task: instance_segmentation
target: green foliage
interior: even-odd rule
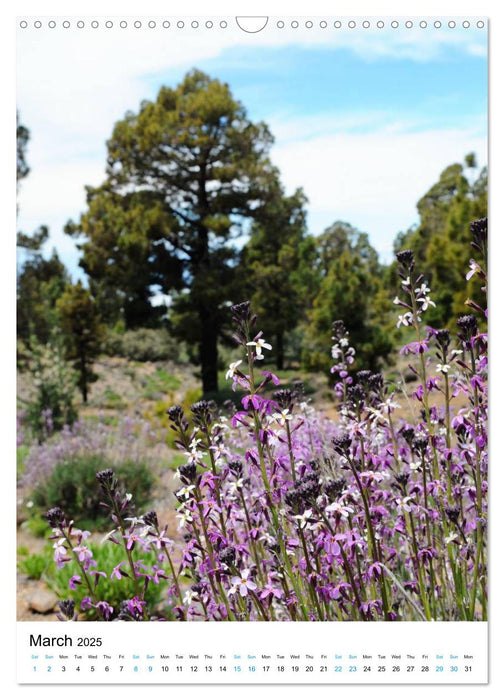
[[[328,351],[331,345],[331,328],[334,320],[342,320],[349,333],[351,343],[359,348],[356,366],[377,369],[380,362],[393,350],[390,335],[390,321],[384,323],[387,308],[383,283],[383,271],[376,252],[369,243],[368,236],[344,222],[336,222],[317,239],[317,265],[319,277],[319,286],[310,311],[304,346],[304,359],[309,367],[321,369],[327,368]]]
[[[114,391],[109,387],[107,387],[104,393],[103,399],[101,402],[101,406],[105,408],[114,409],[118,410],[123,409],[127,407],[127,402],[124,401],[121,395]]]
[[[22,475],[24,471],[25,467],[25,461],[26,457],[29,453],[30,447],[26,445],[18,445],[16,452],[16,458],[17,466],[16,473],[18,477]]]
[[[57,254],[54,250],[50,259],[44,259],[41,254],[37,252],[31,253],[18,272],[17,281],[17,337],[28,344],[33,336],[39,343],[48,343],[58,323],[58,317],[56,309],[56,303],[63,293],[66,286],[69,282],[69,276]],[[24,246],[28,245],[33,236],[24,241],[20,239]]]
[[[39,513],[33,513],[29,518],[23,525],[30,534],[35,537],[46,537],[50,532],[50,528],[48,524],[46,519]]]
[[[40,580],[46,572],[51,563],[48,552],[45,554],[37,553],[29,554],[21,559],[18,564],[18,568],[20,572],[28,576],[28,578],[35,580]]]
[[[65,360],[60,342],[54,336],[50,343],[43,345],[38,343],[35,338],[31,338],[31,347],[24,350],[23,369],[32,373],[33,385],[25,408],[26,412],[24,421],[39,441],[43,441],[52,430],[61,430],[64,425],[72,425],[77,418],[77,413],[73,404],[73,400],[77,381],[76,373]]]
[[[17,153],[17,165],[16,174],[18,183],[27,176],[30,170],[26,160],[26,151],[30,133],[28,129],[20,121],[19,114],[17,111],[16,116],[16,131]]]
[[[181,405],[185,413],[189,416],[190,410],[190,406],[198,401],[202,398],[202,393],[200,389],[196,388],[188,388],[185,393]]]
[[[90,384],[98,378],[92,370],[93,360],[98,356],[105,330],[100,318],[97,303],[86,288],[85,289],[79,279],[76,285],[68,285],[56,305],[58,311],[60,324],[65,339],[67,359],[74,360],[74,366],[78,374],[78,386],[81,392],[84,403],[86,403]]]
[[[86,417],[87,421],[91,423],[96,423],[105,425],[110,426],[116,426],[120,424],[120,419],[118,415],[90,415]]]
[[[441,173],[439,179],[419,201],[417,205],[420,221],[418,226],[397,237],[394,246],[395,251],[407,248],[413,249],[418,268],[428,271],[427,277],[436,305],[425,314],[425,322],[439,327],[446,326],[454,328],[455,318],[468,312],[464,300],[471,298],[478,303],[485,302],[476,277],[467,282],[465,277],[472,255],[470,221],[487,216],[487,171],[485,167],[477,174],[475,154],[469,154],[465,159],[464,165],[459,163],[452,164]]]
[[[150,495],[155,479],[149,467],[142,463],[127,461],[118,464],[108,463],[101,454],[90,454],[70,458],[56,465],[47,480],[37,484],[31,496],[34,505],[42,512],[55,505],[59,506],[73,519],[83,527],[98,529],[107,527],[110,522],[107,513],[101,503],[102,499],[98,483],[95,477],[96,473],[107,468],[112,468],[123,488],[135,495],[135,504],[139,509],[149,503]]]
[[[41,343],[49,342],[57,317],[55,310],[55,303],[69,279],[65,268],[54,250],[50,259],[45,260],[39,251],[50,235],[47,226],[41,226],[31,235],[18,231],[16,245],[25,251],[28,256],[24,263],[18,267],[17,276],[17,338],[26,342],[33,336]],[[31,172],[26,160],[26,151],[31,132],[20,121],[17,112],[17,186]]]
[[[152,409],[146,410],[143,417],[167,431],[164,438],[166,444],[171,447],[175,447],[174,436],[173,431],[169,430],[170,422],[166,411],[174,404],[173,398],[169,397],[158,401],[157,400]],[[198,401],[202,398],[202,393],[200,388],[190,388],[185,392],[184,397],[180,403],[186,415],[190,418],[190,406]]]
[[[115,126],[107,145],[107,179],[100,188],[88,188],[88,209],[77,223],[68,223],[66,232],[86,238],[80,246],[83,254],[81,264],[91,279],[91,287],[101,305],[112,298],[128,328],[138,327],[159,312],[149,303],[153,287],[172,296],[177,336],[198,345],[204,391],[217,389],[217,343],[220,329],[228,317],[227,303],[232,296],[230,291],[234,278],[235,250],[227,244],[231,237],[239,234],[278,174],[267,158],[272,139],[265,124],[250,122],[242,104],[234,99],[228,85],[197,70],[190,71],[176,88],[162,87],[155,101],[143,101],[137,113],[129,112]]]
[[[31,235],[24,234],[23,232],[18,232],[17,235],[16,245],[21,248],[23,248],[27,251],[39,251],[42,246],[47,240],[49,236],[49,231],[47,226],[42,225]],[[57,257],[55,252],[53,249],[53,257]]]
[[[155,371],[154,375],[149,376],[146,380],[142,394],[146,398],[154,400],[172,392],[180,387],[181,383],[180,379],[161,368]]]
[[[144,362],[149,361],[153,362],[166,360],[179,361],[181,353],[181,343],[173,338],[166,328],[155,329],[147,328],[141,328],[122,332],[111,330],[107,331],[102,350],[106,355],[123,357],[133,360]]]
[[[19,570],[31,578],[44,581],[56,594],[60,599],[73,598],[76,603],[76,610],[81,611],[81,601],[90,594],[84,585],[77,585],[74,591],[68,588],[68,581],[74,575],[82,575],[80,570],[75,561],[68,562],[64,568],[58,569],[53,559],[53,547],[47,546],[43,553],[33,554],[20,558],[18,566]],[[123,548],[110,542],[101,544],[90,543],[97,570],[107,573],[107,578],[99,577],[96,593],[99,598],[108,601],[117,611],[122,600],[129,599],[135,595],[135,589],[131,578],[123,577],[119,580],[110,580],[110,574],[115,566],[126,560],[126,556]],[[150,607],[154,607],[160,604],[166,595],[167,583],[162,582],[149,585],[144,598]],[[145,552],[133,550],[133,560],[141,559],[150,568],[157,563],[156,553],[152,551]],[[85,612],[87,620],[99,619],[95,610],[89,610]],[[127,564],[121,567],[127,571]]]
[[[244,285],[243,298],[250,299],[253,307],[260,318],[265,337],[273,341],[276,354],[276,369],[282,369],[284,365],[284,355],[285,335],[291,329],[296,326],[301,317],[306,300],[300,294],[300,289],[296,284],[296,273],[301,263],[300,253],[306,227],[306,213],[304,208],[307,201],[302,191],[298,189],[292,197],[286,197],[279,183],[276,187],[272,187],[262,208],[257,212],[249,241],[243,249],[240,273],[243,277]]]

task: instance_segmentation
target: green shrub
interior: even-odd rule
[[[74,395],[77,381],[77,374],[65,360],[63,350],[59,341],[54,339],[46,345],[39,344],[33,337],[31,343],[31,348],[26,350],[24,368],[32,374],[33,384],[29,398],[26,404],[24,421],[41,443],[54,430],[61,430],[65,424],[72,425],[77,419],[77,413],[73,404]]]
[[[168,409],[174,405],[173,397],[168,397],[168,399],[160,400],[155,403],[152,409],[145,411],[143,415],[145,419],[162,428],[168,429],[170,425],[170,421],[167,414]],[[186,391],[183,399],[181,405],[187,417],[190,418],[190,406],[198,401],[202,398],[202,392],[200,388],[191,388]],[[167,430],[164,440],[169,447],[175,448],[176,437],[172,430]]]
[[[47,569],[52,564],[50,557],[47,552],[44,554],[36,553],[28,555],[22,558],[18,564],[18,568],[20,572],[27,575],[30,579],[39,580],[42,578]]]
[[[84,585],[79,585],[73,590],[68,589],[68,582],[72,576],[82,574],[75,561],[69,561],[63,569],[58,569],[53,559],[53,551],[52,546],[47,546],[42,553],[29,555],[21,559],[18,565],[20,571],[27,574],[31,578],[44,580],[48,586],[61,599],[73,598],[76,604],[76,609],[80,612],[82,599],[90,594]],[[134,586],[131,578],[124,577],[119,580],[110,581],[110,575],[114,567],[127,559],[123,548],[110,542],[106,542],[102,544],[92,543],[87,540],[92,551],[97,570],[107,573],[107,578],[99,577],[96,593],[101,600],[106,600],[117,610],[122,600],[132,598],[135,594]],[[158,584],[150,584],[147,589],[145,599],[150,609],[160,604],[166,594],[167,585],[164,581]],[[133,549],[133,560],[141,559],[150,569],[157,562],[157,556],[153,550],[146,552]],[[89,610],[85,613],[88,620],[99,619],[95,610]],[[128,567],[127,562],[122,568],[127,571]],[[77,526],[81,526],[80,521]]]
[[[186,414],[190,414],[190,406],[198,401],[202,398],[202,390],[199,388],[189,388],[185,393],[184,397],[181,403],[183,409]]]
[[[112,330],[108,330],[103,347],[105,354],[112,356],[119,356],[142,362],[147,361],[179,360],[181,347],[180,342],[175,340],[166,329],[159,329],[141,328],[134,330],[128,330],[123,333]]]
[[[25,459],[28,454],[30,450],[29,446],[25,445],[21,445],[17,447],[16,457],[17,459],[17,470],[16,472],[18,477],[24,473],[25,467]]]
[[[129,461],[113,464],[97,453],[72,457],[56,465],[49,478],[35,487],[31,499],[36,507],[45,510],[56,505],[60,506],[81,527],[96,529],[109,529],[110,521],[104,507],[100,504],[102,499],[95,475],[99,471],[109,468],[113,469],[123,489],[133,494],[135,504],[140,509],[148,503],[155,478],[146,464]]]
[[[127,403],[123,399],[121,395],[116,393],[109,387],[107,387],[104,393],[104,397],[101,403],[102,407],[106,408],[119,410],[127,407]]]
[[[108,426],[118,426],[120,422],[119,416],[113,415],[90,415],[85,417],[88,423],[96,423]]]
[[[32,515],[27,519],[23,525],[30,534],[35,537],[46,537],[50,532],[50,528],[45,518],[43,518],[41,513],[37,513]]]
[[[170,394],[181,386],[181,380],[174,375],[161,368],[156,370],[154,374],[150,376],[145,380],[145,384],[143,392],[143,397],[153,400],[159,399],[166,394]]]

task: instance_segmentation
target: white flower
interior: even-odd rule
[[[131,530],[139,525],[145,525],[145,521],[141,518],[133,517],[127,517],[123,520],[131,522]]]
[[[101,539],[100,543],[103,543],[109,539],[117,530],[118,529],[113,529],[113,530],[109,532]]]
[[[311,519],[312,514],[312,510],[310,509],[306,509],[302,515],[296,515],[293,517],[299,521],[299,525],[301,530],[306,529],[311,529],[308,521],[310,517]]]
[[[235,493],[243,488],[243,478],[241,478],[230,484],[229,490],[231,494],[235,494]]]
[[[413,314],[408,311],[402,315],[398,315],[398,320],[396,324],[397,329],[398,328],[402,325],[407,326],[411,325],[413,320]]]
[[[189,510],[185,510],[182,512],[177,514],[176,516],[180,521],[178,527],[179,531],[180,530],[188,523],[189,523],[193,522],[193,518],[191,513]]]
[[[226,379],[231,379],[233,378],[238,366],[242,363],[242,359],[234,362],[230,363],[229,368],[225,376]]]
[[[246,596],[250,590],[256,590],[257,588],[256,584],[248,578],[250,573],[250,569],[245,569],[240,572],[240,576],[233,577],[231,580],[232,588],[228,592],[228,596],[232,592],[234,593],[238,589],[242,597]]]
[[[315,410],[311,405],[304,401],[299,404],[300,409],[303,413],[308,414],[312,414],[316,411]]]
[[[347,519],[351,513],[355,512],[351,507],[343,505],[338,502],[334,502],[325,509],[326,513],[337,513],[341,518]]]
[[[238,586],[236,585],[232,585],[231,588],[229,588],[227,592],[227,596],[230,597],[236,593],[238,589]]]
[[[251,341],[247,343],[247,346],[255,346],[256,359],[263,359],[264,355],[262,354],[262,350],[265,349],[271,350],[272,346],[263,339],[261,338],[256,341]]]
[[[189,500],[192,496],[191,491],[195,489],[195,486],[196,485],[192,484],[188,486],[185,486],[178,491],[176,493],[177,496],[184,499],[185,500]]]
[[[445,544],[449,544],[452,542],[456,541],[458,536],[456,532],[451,532],[445,539]]]
[[[413,509],[412,508],[409,504],[412,499],[409,495],[405,497],[396,499],[396,503],[398,507],[398,510],[401,511],[409,512]]]
[[[386,399],[386,401],[380,404],[380,408],[382,408],[386,410],[387,414],[389,414],[393,412],[393,410],[400,407],[400,404],[394,401],[392,396],[391,396]]]
[[[397,305],[401,303],[401,301],[398,296],[396,296],[393,301],[393,304]]]
[[[204,457],[204,453],[197,449],[199,445],[202,441],[198,438],[194,438],[189,445],[190,451],[186,451],[183,453],[189,457],[188,461],[192,463],[196,462],[200,460]]]
[[[481,272],[481,268],[480,266],[475,260],[471,259],[470,262],[470,269],[468,273],[466,275],[466,280],[468,280],[475,274]]]
[[[204,456],[203,452],[195,451],[190,453],[188,452],[184,452],[184,454],[188,456],[188,463],[193,463],[201,460]]]
[[[440,372],[447,375],[450,369],[450,365],[448,364],[442,364],[438,363],[436,367],[436,372]]]
[[[429,296],[424,296],[426,297],[422,297],[418,298],[418,302],[421,304],[421,308],[422,312],[427,310],[429,306],[435,307],[436,305],[430,298]]]
[[[349,342],[347,337],[342,337],[339,342],[340,347],[344,347],[348,346]]]
[[[291,421],[293,418],[292,414],[290,414],[288,409],[283,409],[280,414],[277,412],[272,415],[272,419],[276,420],[277,421],[283,426],[285,425],[287,421]]]
[[[420,287],[415,289],[415,292],[418,294],[425,295],[429,293],[430,292],[430,288],[426,285],[428,284],[424,282]]]
[[[197,594],[195,591],[189,590],[184,594],[183,601],[186,606],[190,606],[195,598],[197,598]]]
[[[64,545],[65,539],[63,538],[53,544],[54,554],[54,559],[57,563],[59,559],[66,558],[67,554],[67,550]]]
[[[259,537],[259,541],[261,541],[265,542],[268,547],[269,544],[269,546],[273,545],[276,541],[276,540],[273,536],[266,532],[264,534]]]
[[[412,471],[421,471],[422,469],[422,462],[420,461],[412,461],[414,462],[410,462],[409,466]]]
[[[411,282],[410,279],[409,275],[407,278],[401,281],[401,285],[403,285],[405,287],[409,286]]]
[[[211,450],[214,456],[214,458],[216,462],[220,459],[222,459],[223,451],[223,447],[220,445],[216,444],[209,446],[209,450]]]

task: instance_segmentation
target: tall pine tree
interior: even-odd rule
[[[273,140],[265,124],[251,122],[242,104],[233,98],[229,86],[194,69],[174,88],[162,87],[155,101],[143,101],[137,113],[129,112],[115,127],[108,143],[107,178],[101,187],[88,190],[88,208],[78,223],[69,223],[67,233],[83,236],[81,265],[102,291],[117,289],[128,326],[140,325],[150,313],[149,297],[154,288],[170,296],[179,322],[175,328],[179,335],[198,343],[203,388],[205,392],[217,390],[217,344],[221,327],[226,317],[236,253],[230,243],[259,206],[276,175],[267,155]]]
[[[304,302],[296,285],[296,273],[300,267],[302,246],[306,231],[306,214],[305,207],[307,200],[300,188],[291,196],[286,196],[281,185],[272,188],[264,205],[258,213],[248,242],[242,252],[242,262],[241,269],[245,283],[245,296],[251,300],[254,311],[260,318],[262,328],[266,337],[271,339],[276,355],[276,369],[283,369],[285,358],[285,337],[287,332],[295,327],[300,319]]]

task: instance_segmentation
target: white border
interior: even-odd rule
[[[295,0],[258,0],[246,3],[235,0],[187,0],[180,6],[158,0],[144,0],[140,3],[129,0],[90,0],[69,4],[68,0],[46,0],[43,4],[34,0],[22,0],[1,10],[0,35],[0,58],[3,76],[0,145],[2,160],[0,175],[3,209],[3,253],[0,257],[0,273],[3,314],[2,366],[3,370],[2,434],[4,482],[7,486],[2,521],[4,532],[2,551],[3,574],[1,586],[2,636],[5,641],[2,659],[2,684],[9,698],[60,697],[83,698],[98,690],[87,686],[34,688],[17,686],[15,682],[15,644],[11,643],[15,634],[15,515],[13,506],[15,491],[15,453],[13,436],[15,431],[15,379],[13,370],[15,359],[15,286],[15,181],[14,177],[15,145],[13,137],[15,126],[15,16],[102,15],[162,16],[182,14],[188,16],[229,15],[340,16],[355,17],[380,15],[399,19],[404,16],[488,16],[490,20],[490,111],[491,176],[490,199],[491,244],[490,276],[497,282],[491,284],[492,308],[495,320],[491,327],[491,399],[490,528],[490,684],[486,686],[427,687],[419,686],[353,687],[352,697],[412,697],[423,697],[427,691],[431,697],[444,697],[451,692],[458,698],[481,696],[496,697],[504,687],[504,665],[501,658],[504,624],[501,596],[502,552],[499,517],[502,507],[499,494],[504,493],[503,472],[497,443],[502,410],[499,405],[503,382],[503,368],[499,352],[503,335],[499,301],[502,294],[500,262],[504,259],[501,248],[504,231],[502,194],[503,118],[500,67],[504,65],[504,37],[501,10],[496,9],[496,3],[489,0],[476,3],[463,0],[442,3],[432,0],[406,4],[400,1],[368,2],[315,0],[305,3]],[[266,688],[225,686],[218,689],[219,696],[242,699],[266,692]],[[337,692],[347,692],[346,688],[338,691],[334,686],[318,686],[317,698],[336,697]],[[203,688],[189,687],[177,690],[184,699],[200,696]],[[290,686],[287,691],[290,698],[306,698],[307,688]],[[121,698],[139,698],[139,687],[122,687]],[[169,693],[169,689],[152,688],[143,692]]]

